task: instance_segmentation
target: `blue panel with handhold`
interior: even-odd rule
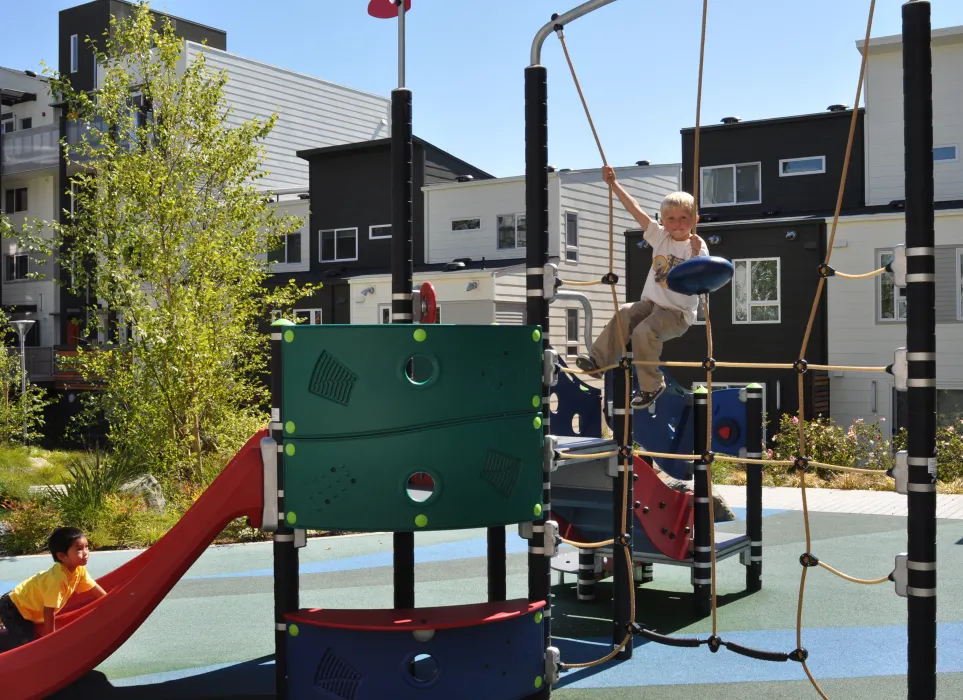
[[[716,291],[730,282],[734,273],[733,264],[725,258],[714,256],[693,258],[682,263],[673,268],[669,273],[666,281],[668,288],[677,293],[689,295],[706,294]]]
[[[557,383],[551,390],[557,401],[556,409],[551,412],[551,431],[553,435],[571,437],[601,437],[602,415],[602,394],[601,390],[586,383],[575,374],[560,372]],[[558,362],[561,367],[568,367],[560,357]],[[574,429],[577,416],[578,430]]]
[[[539,610],[514,617],[458,628],[408,630],[403,620],[399,630],[363,629],[316,626],[292,621],[297,615],[289,615],[287,641],[288,697],[292,700],[460,700],[519,700],[535,693],[545,685],[543,613]],[[405,611],[417,620],[419,609]]]
[[[666,390],[650,407],[633,412],[633,439],[646,450],[656,452],[692,454],[693,446],[693,436],[692,393],[684,388],[667,373],[666,368],[660,368],[665,378]],[[711,448],[713,452],[729,455],[739,455],[740,449],[746,447],[745,404],[739,399],[740,389],[713,389],[712,402],[713,438]],[[656,459],[657,465],[672,476],[684,480],[692,478],[693,464],[682,460]],[[605,392],[606,402],[612,396],[612,371],[605,373]],[[638,392],[637,379],[633,371],[633,389]],[[611,429],[611,418],[606,414],[606,421]]]

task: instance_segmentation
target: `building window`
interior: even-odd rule
[[[28,279],[28,253],[16,253],[6,255],[6,280],[8,282]]]
[[[715,166],[701,168],[702,185],[700,197],[702,206],[724,206],[761,203],[761,163],[751,163]]]
[[[481,218],[467,218],[463,219],[456,219],[452,220],[451,227],[452,231],[480,230],[481,226]]]
[[[699,297],[698,302],[696,309],[696,319],[693,324],[702,325],[706,325],[705,309],[701,297]]]
[[[79,52],[79,44],[78,35],[75,34],[70,37],[70,72],[75,74],[78,70]]]
[[[497,216],[497,247],[499,250],[508,249],[525,248],[527,239],[526,218],[526,214],[509,214]]]
[[[759,259],[737,259],[733,261],[735,270],[733,281],[733,323],[779,323],[781,319],[780,290],[780,258],[761,258]]]
[[[322,309],[295,309],[293,313],[295,322],[299,324],[314,325],[322,325]]]
[[[273,263],[288,264],[301,262],[301,232],[286,234],[281,246],[269,252],[269,261]]]
[[[566,352],[568,357],[576,357],[578,354],[578,349],[579,313],[577,308],[568,308],[566,312]]]
[[[958,150],[956,145],[945,145],[943,146],[938,146],[933,148],[934,161],[937,162],[958,161]]]
[[[27,130],[32,128],[32,118],[20,118],[20,124],[19,128],[22,130]]]
[[[906,288],[897,288],[895,284],[893,274],[889,272],[885,272],[878,277],[877,286],[878,313],[877,320],[881,322],[892,322],[906,320]],[[881,250],[876,252],[876,269],[884,267],[893,261],[893,250]]]
[[[25,188],[7,189],[5,193],[5,203],[4,210],[7,214],[27,211],[28,207],[28,188],[24,187]]]
[[[565,260],[574,262],[578,262],[579,255],[578,216],[577,212],[565,212],[565,223],[563,235],[563,244]]]
[[[811,157],[787,159],[779,160],[779,173],[780,177],[786,177],[803,175],[824,174],[826,171],[826,160],[825,156]]]
[[[385,225],[373,225],[369,227],[369,239],[373,240],[376,239],[390,239],[392,235],[392,228],[390,224]]]
[[[384,324],[391,324],[391,304],[383,304],[378,306],[378,313],[379,323]]]
[[[320,241],[319,262],[330,262],[353,261],[358,259],[358,228],[348,228],[321,230],[319,234]]]

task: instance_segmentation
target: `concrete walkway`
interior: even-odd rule
[[[893,492],[808,488],[806,493],[809,510],[815,512],[907,516],[907,497]],[[801,489],[790,487],[763,487],[763,507],[767,509],[802,511]],[[937,519],[963,520],[963,495],[937,494]],[[731,507],[744,508],[746,504],[746,487],[727,485],[714,485],[712,490],[721,494]]]

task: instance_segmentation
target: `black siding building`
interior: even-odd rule
[[[709,297],[715,361],[791,363],[798,359],[819,281],[818,268],[825,258],[828,234],[836,204],[853,111],[842,106],[834,106],[822,113],[746,122],[734,118],[700,129],[700,191],[698,232],[706,241],[711,255],[729,259],[737,269],[732,282]],[[740,386],[754,381],[763,384],[768,437],[776,433],[781,414],[798,412],[797,373],[793,370],[719,368],[713,372],[713,384]],[[863,109],[858,112],[842,207],[843,212],[862,209],[865,199],[864,170]],[[626,231],[627,301],[639,300],[651,260],[651,248],[642,244],[642,231]],[[702,361],[707,357],[705,322],[693,326],[683,337],[666,342],[663,360]],[[809,371],[803,376],[807,418],[829,414],[829,377],[826,371]],[[829,356],[825,289],[816,311],[804,359],[811,364],[826,364]],[[682,188],[692,193],[694,129],[682,129]],[[707,380],[705,370],[674,368],[668,372],[685,387]]]
[[[297,155],[309,162],[310,211],[308,231],[310,267],[308,272],[285,273],[278,278],[295,280],[299,283],[322,283],[323,287],[311,297],[298,302],[296,308],[321,308],[323,323],[350,323],[349,277],[390,272],[391,258],[391,195],[390,138],[299,151]],[[467,178],[490,180],[493,176],[416,137],[413,152],[413,185],[414,189],[412,246],[413,264],[416,270],[424,266],[424,198],[421,188],[427,185]]]

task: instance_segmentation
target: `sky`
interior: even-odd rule
[[[498,177],[524,173],[524,75],[535,33],[553,14],[573,8],[580,0],[415,0],[407,19],[406,84],[413,92],[414,132],[419,137]],[[861,59],[855,43],[865,35],[870,0],[709,0],[701,123],[715,124],[728,115],[750,120],[824,111],[830,104],[854,102]],[[617,168],[644,159],[656,164],[681,161],[680,130],[695,125],[702,1],[698,0],[617,0],[565,28],[566,41],[608,162]],[[364,0],[153,0],[152,8],[227,31],[227,51],[385,97],[397,86],[397,21],[370,18]],[[548,72],[549,163],[559,168],[597,168],[603,163],[556,35],[549,35],[541,55]],[[42,60],[55,67],[58,12],[81,0],[33,0],[29,3],[6,3],[0,66],[38,71]],[[902,0],[876,0],[872,37],[900,34]],[[963,25],[963,0],[932,0],[932,28]]]

